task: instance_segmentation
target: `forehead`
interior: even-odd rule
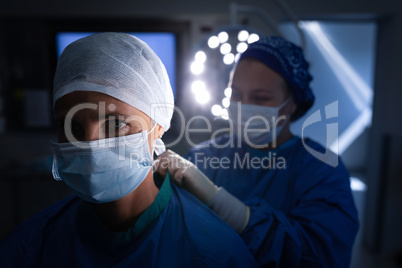
[[[148,117],[146,114],[134,107],[126,103],[108,95],[101,93],[97,92],[81,91],[74,91],[64,96],[57,100],[54,107],[54,111],[56,118],[60,117],[64,117],[70,110],[74,108],[78,111],[84,113],[97,113],[103,108],[107,111],[112,111],[118,113],[130,115],[138,115],[142,117]],[[85,104],[91,104],[88,109]]]
[[[236,90],[244,91],[259,90],[264,89],[268,91],[286,91],[286,81],[277,73],[263,63],[256,59],[248,58],[240,61],[237,66],[234,73],[232,81],[232,87]]]

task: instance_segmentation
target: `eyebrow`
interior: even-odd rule
[[[259,93],[261,92],[271,94],[272,92],[273,91],[267,88],[255,88],[257,89],[253,89],[252,88],[251,93]],[[238,88],[235,86],[230,87],[232,88],[232,90],[236,91],[240,91],[239,88]]]
[[[117,118],[122,117],[125,119],[129,118],[129,117],[134,115],[130,115],[119,113],[109,113],[105,114],[104,118],[101,119],[105,119],[109,117],[113,116]],[[65,115],[61,115],[63,116],[58,116],[55,118],[56,122],[65,121],[66,117]],[[72,119],[73,121],[75,120],[73,119]],[[98,116],[97,118],[99,118]]]
[[[108,117],[112,116],[119,117],[124,117],[124,119],[125,119],[129,117],[134,115],[130,115],[118,113],[107,113],[106,115],[105,113],[105,118]]]
[[[255,93],[261,93],[259,92],[271,94],[272,92],[273,91],[269,89],[265,89],[257,88],[258,89],[254,89],[250,92]]]

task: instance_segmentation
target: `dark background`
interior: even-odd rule
[[[58,1],[42,0],[36,1],[0,1],[0,212],[0,239],[22,221],[48,205],[70,194],[69,190],[62,183],[54,181],[48,171],[51,161],[48,140],[56,140],[56,129],[53,123],[46,127],[30,127],[26,125],[26,112],[24,104],[25,90],[40,90],[48,92],[50,109],[53,72],[56,64],[54,34],[57,30],[93,30],[98,27],[102,31],[173,31],[178,37],[177,79],[178,93],[176,103],[188,117],[203,111],[188,102],[189,87],[186,79],[189,75],[188,66],[196,45],[203,39],[206,32],[229,23],[229,1],[191,0],[150,0],[129,1],[125,0],[105,1]],[[402,1],[386,0],[347,0],[333,1],[311,0],[288,0],[287,2],[297,16],[302,18],[331,19],[358,19],[366,17],[374,18],[378,22],[377,49],[374,89],[373,122],[364,145],[369,155],[361,155],[358,150],[350,152],[345,158],[358,157],[366,159],[362,168],[368,189],[363,196],[364,206],[360,208],[362,229],[357,242],[352,262],[352,267],[396,267],[402,248],[402,174],[402,125],[399,117],[402,113]],[[256,6],[269,13],[277,22],[285,18],[273,1],[248,0],[236,3]],[[246,18],[247,23],[269,33],[269,29],[257,18]],[[172,149],[182,154],[191,147],[183,141]],[[173,121],[173,126],[165,138],[170,139],[178,133],[177,122]],[[195,135],[193,141],[201,141],[209,137]]]

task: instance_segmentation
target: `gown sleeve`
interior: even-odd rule
[[[250,220],[244,231],[240,234],[248,248],[258,262],[261,267],[348,267],[350,262],[352,248],[359,224],[350,186],[349,173],[341,161],[337,167],[333,168],[309,156],[303,157],[299,156],[297,165],[292,167],[296,172],[295,178],[277,178],[283,181],[282,186],[288,190],[287,197],[283,204],[275,207],[264,198],[256,197],[243,198],[243,202],[250,207]],[[223,175],[217,170],[207,169],[205,174],[215,181],[215,177]],[[279,189],[264,189],[268,195],[281,198]],[[186,157],[194,157],[194,149]],[[231,175],[236,176],[238,172]],[[220,186],[225,187],[222,183]]]
[[[250,208],[250,220],[246,228],[241,235],[249,249],[262,267],[349,267],[351,251],[358,228],[358,222],[357,215],[350,189],[348,172],[342,167],[333,172],[322,176],[317,184],[305,189],[300,185],[296,188],[302,191],[293,194],[299,195],[296,202],[286,213],[280,209],[275,209],[262,198],[253,198],[245,202]],[[308,180],[310,176],[319,176],[318,174],[306,173],[303,181]]]
[[[31,263],[30,253],[28,247],[26,247],[24,241],[15,239],[4,239],[0,244],[0,258],[2,267],[35,267],[35,265]]]

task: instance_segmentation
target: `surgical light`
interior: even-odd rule
[[[195,58],[196,62],[203,63],[206,61],[206,56],[205,52],[201,51],[199,51],[195,54]]]
[[[239,42],[241,43],[238,43],[236,49],[238,53],[243,53],[248,47],[247,43],[243,42]]]
[[[212,106],[211,109],[211,113],[215,116],[220,116],[222,112],[222,108],[223,109],[220,105],[216,104]]]
[[[223,111],[220,116],[225,119],[228,119],[228,112],[226,108],[229,106],[231,94],[231,88],[225,89],[225,97],[223,94],[224,84],[228,84],[226,80],[234,63],[239,61],[241,54],[245,52],[250,44],[259,40],[261,35],[259,31],[242,24],[238,21],[239,17],[239,13],[247,13],[259,16],[271,28],[273,34],[280,35],[280,32],[275,21],[270,18],[270,15],[255,7],[239,5],[233,3],[230,7],[230,17],[231,21],[230,25],[217,29],[212,32],[197,46],[197,50],[195,56],[195,61],[200,64],[194,64],[192,69],[193,73],[200,73],[198,79],[204,79],[208,84],[208,90],[193,90],[194,96],[198,102],[206,103],[211,97],[210,104],[211,113],[215,115],[221,110]],[[220,98],[223,106],[213,106]],[[290,12],[287,8],[284,12],[289,16]],[[292,21],[296,17],[291,14]],[[213,96],[208,94],[214,92]],[[282,10],[283,8],[280,4]]]
[[[229,53],[225,55],[224,54],[223,61],[226,65],[228,65],[233,64],[235,59],[235,58],[234,54],[230,53]]]
[[[206,86],[204,82],[199,80],[193,82],[191,88],[193,93],[196,94],[199,92],[204,91],[206,91]]]
[[[228,33],[224,31],[223,31],[219,33],[218,36],[220,43],[224,43],[228,41],[229,37]]]
[[[230,98],[232,93],[232,89],[229,87],[224,90],[224,95],[228,98]]]
[[[241,42],[247,41],[247,40],[249,36],[249,32],[245,30],[241,30],[238,34],[238,40]]]
[[[222,103],[223,107],[228,108],[230,105],[230,99],[226,97],[222,99]]]
[[[198,61],[196,61],[192,63],[190,67],[192,73],[196,75],[201,74],[204,70],[204,64]]]
[[[216,36],[211,36],[208,40],[208,46],[212,49],[217,48],[219,46],[220,42],[218,37]]]
[[[240,59],[241,53],[237,53],[235,56],[235,62],[236,62]]]
[[[221,45],[220,50],[221,54],[225,55],[226,54],[230,53],[231,49],[231,45],[229,43],[225,43]]]
[[[210,100],[210,96],[209,92],[208,92],[206,90],[202,91],[196,92],[195,97],[196,101],[200,103],[200,104],[204,104],[208,102]]]
[[[259,40],[260,38],[258,37],[260,36],[254,33],[253,33],[248,37],[247,41],[249,44],[253,43]]]
[[[221,118],[227,120],[229,119],[228,112],[228,110],[226,109],[222,109],[221,114]]]

